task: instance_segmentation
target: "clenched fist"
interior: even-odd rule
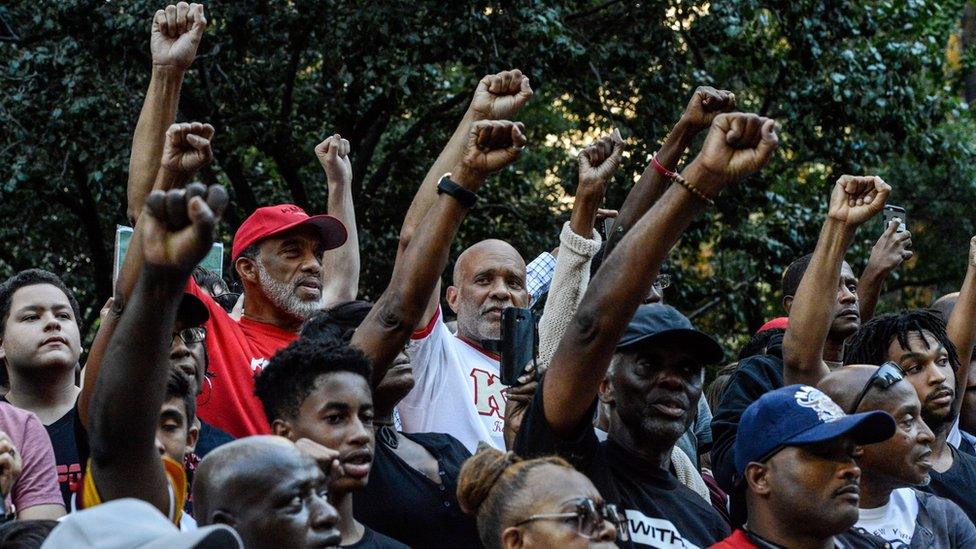
[[[352,180],[352,168],[349,156],[350,150],[350,143],[338,134],[334,135],[324,140],[315,147],[315,153],[327,176],[329,183],[334,184],[350,184]]]
[[[166,133],[163,152],[161,160],[161,166],[166,169],[183,174],[192,174],[211,162],[213,158],[211,147],[211,140],[215,131],[212,125],[194,122],[174,124],[169,127]]]
[[[11,493],[12,488],[19,478],[22,472],[22,458],[20,454],[12,441],[6,433],[0,431],[0,497],[5,497]]]
[[[753,114],[741,113],[723,113],[715,117],[699,154],[688,168],[689,173],[694,173],[698,180],[691,182],[708,195],[715,196],[727,185],[752,174],[761,169],[771,158],[778,144],[775,120]]]
[[[157,11],[153,19],[150,43],[153,65],[169,66],[181,69],[186,69],[190,66],[194,59],[207,23],[202,5],[195,3],[180,2]]]
[[[500,121],[490,121],[486,120],[475,123],[470,130],[461,163],[462,169],[476,174],[482,178],[511,164],[518,158],[527,141],[522,123],[504,120]]]
[[[520,70],[516,69],[485,76],[479,83],[469,108],[475,120],[511,120],[525,104],[533,94],[528,77],[524,76]]]
[[[882,210],[892,188],[878,176],[860,176],[842,175],[836,182],[831,195],[827,217],[854,227],[861,225]]]
[[[582,150],[578,156],[579,170],[579,186],[581,191],[591,191],[603,195],[607,183],[620,165],[625,144],[618,130],[614,130],[612,134],[602,138]]]
[[[228,197],[224,187],[215,184],[208,188],[199,183],[192,183],[184,190],[154,191],[147,197],[140,223],[144,223],[143,252],[145,263],[159,267],[175,269],[188,273],[204,258],[213,243],[215,228],[227,205]]]
[[[736,99],[734,93],[726,90],[720,90],[707,86],[699,86],[694,93],[680,119],[697,130],[702,130],[709,127],[716,115],[723,112],[730,112],[734,110],[736,105]]]

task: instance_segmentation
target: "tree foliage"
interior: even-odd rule
[[[531,147],[516,167],[494,178],[482,191],[483,201],[463,225],[455,250],[487,236],[504,236],[528,258],[557,245],[559,225],[568,217],[566,195],[575,189],[573,152],[600,133],[619,126],[631,144],[630,155],[608,194],[608,206],[617,207],[695,88],[702,83],[735,91],[741,109],[776,117],[783,126],[777,159],[760,175],[729,191],[693,226],[671,258],[676,287],[667,297],[710,330],[732,339],[752,332],[764,319],[779,315],[778,277],[791,259],[813,249],[831,182],[841,173],[877,172],[894,186],[892,201],[908,208],[918,256],[890,281],[886,307],[923,304],[933,291],[950,290],[961,280],[969,236],[976,229],[966,207],[973,196],[973,116],[959,96],[963,79],[946,64],[946,46],[958,27],[963,1],[903,0],[801,2],[652,0],[648,1],[388,2],[357,4],[310,0],[237,2],[220,0],[206,3],[209,25],[199,54],[184,83],[179,119],[207,121],[217,126],[216,162],[202,173],[203,180],[226,184],[233,199],[222,237],[228,246],[235,227],[256,206],[288,200],[315,212],[325,209],[325,182],[311,148],[334,131],[349,139],[353,149],[354,189],[364,265],[361,293],[375,299],[391,272],[399,226],[416,187],[463,112],[474,85],[483,74],[517,66],[530,76],[537,93],[521,117],[529,131]],[[110,295],[114,224],[125,222],[124,194],[130,139],[149,78],[148,28],[159,2],[22,1],[0,6],[0,185],[0,276],[34,265],[60,272],[79,293],[89,334],[102,302]],[[850,257],[857,271],[880,230],[880,222],[864,230]]]

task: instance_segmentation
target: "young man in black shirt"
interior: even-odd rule
[[[877,411],[847,416],[827,395],[810,386],[792,385],[768,392],[748,407],[742,417],[735,449],[736,481],[745,491],[749,519],[747,525],[713,547],[721,549],[757,549],[810,547],[875,548],[885,547],[884,542],[869,535],[848,531],[858,519],[860,469],[856,461],[859,446],[874,444],[891,438],[895,431],[895,423],[889,414]]]
[[[58,471],[58,478],[66,510],[70,511],[80,484],[84,464],[88,456],[87,436],[79,420],[77,404],[79,391],[75,381],[81,349],[77,303],[72,293],[55,274],[38,269],[30,269],[15,274],[0,285],[0,358],[6,364],[11,390],[2,398],[19,408],[33,412],[44,425],[51,439]]]
[[[736,113],[715,116],[699,156],[679,175],[670,176],[674,183],[628,232],[605,260],[585,294],[524,417],[515,444],[515,452],[525,457],[557,453],[571,461],[590,477],[607,502],[614,503],[625,512],[630,526],[625,546],[666,547],[687,545],[706,546],[728,535],[728,527],[704,499],[683,486],[663,467],[676,441],[691,423],[700,396],[704,364],[721,359],[721,348],[674,309],[660,304],[640,307],[668,253],[695,216],[727,186],[759,170],[771,157],[777,145],[774,121],[750,114]],[[609,440],[598,443],[591,424],[598,392],[610,407]],[[600,392],[602,382],[611,385]],[[612,375],[606,376],[612,360]]]

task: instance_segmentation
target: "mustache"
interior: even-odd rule
[[[492,302],[487,302],[480,307],[479,314],[484,315],[494,310],[498,310],[500,312],[506,308],[512,307],[514,305],[509,301],[490,301]]]
[[[955,397],[955,391],[945,386],[942,386],[925,397],[925,402],[928,403],[938,398],[945,396]]]

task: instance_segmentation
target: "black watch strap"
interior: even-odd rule
[[[453,197],[463,208],[470,209],[477,203],[477,195],[474,193],[462,187],[450,179],[450,174],[446,174],[440,180],[437,186],[437,190],[438,194],[447,194]]]

